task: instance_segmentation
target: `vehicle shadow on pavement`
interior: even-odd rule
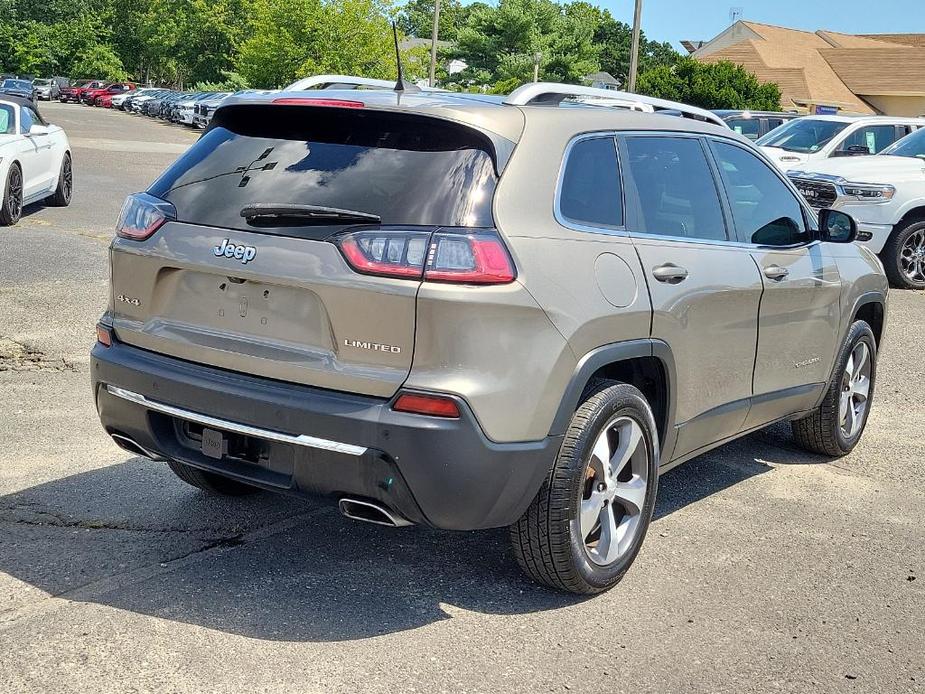
[[[538,587],[522,576],[510,551],[505,530],[464,533],[441,532],[423,528],[391,529],[342,519],[331,503],[305,501],[266,494],[234,499],[214,498],[183,485],[161,464],[134,457],[122,463],[75,475],[0,497],[0,571],[47,593],[260,639],[330,641],[359,639],[419,627],[451,617],[456,609],[503,615],[558,609],[583,600]],[[664,517],[752,477],[771,471],[776,463],[815,463],[821,459],[785,448],[774,432],[748,437],[668,473],[662,478],[655,524]],[[22,607],[15,601],[0,608],[0,621]]]

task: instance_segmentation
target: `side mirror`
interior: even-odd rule
[[[47,126],[39,124],[33,124],[29,132],[29,136],[47,136],[49,133]]]
[[[822,209],[819,214],[819,227],[822,241],[837,243],[850,243],[856,240],[857,234],[857,225],[854,219],[849,215],[841,211],[830,209]]]

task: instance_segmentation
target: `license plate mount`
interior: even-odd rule
[[[207,428],[203,428],[202,433],[202,442],[201,449],[203,454],[211,458],[221,460],[226,453],[226,448],[227,442],[222,432]]]

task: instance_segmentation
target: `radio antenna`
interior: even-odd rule
[[[404,79],[402,62],[400,52],[396,25],[394,21],[392,23],[394,45],[396,58],[397,70],[397,79],[394,91],[401,93],[404,92],[418,92],[422,90],[416,85],[408,82]]]

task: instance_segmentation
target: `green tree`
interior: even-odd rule
[[[732,109],[779,110],[781,93],[778,86],[773,83],[762,84],[754,75],[741,66],[725,61],[709,64],[702,63],[692,58],[681,58],[674,66],[660,66],[642,73],[639,77],[637,85],[640,93],[690,104],[709,109]]]
[[[409,0],[403,7],[398,17],[398,26],[404,33],[415,37],[428,39],[432,36],[433,16],[435,4],[434,0]],[[468,13],[468,8],[463,6],[458,0],[441,0],[440,7],[439,30],[439,40],[452,41],[456,40],[460,27],[465,24]]]
[[[267,87],[283,86],[299,78],[320,73],[355,74],[370,77],[393,78],[397,75],[391,29],[384,13],[388,8],[372,0],[255,0],[251,6],[251,19],[247,38],[240,43],[235,69],[252,85]]]
[[[78,78],[85,77],[93,77],[110,80],[124,80],[127,76],[120,59],[113,49],[108,45],[97,43],[89,46],[78,54],[69,72],[73,76]]]
[[[580,82],[585,75],[598,69],[599,48],[593,42],[596,14],[586,2],[562,6],[550,0],[500,0],[496,7],[478,3],[470,6],[466,24],[458,32],[457,47],[446,56],[457,57],[467,63],[468,68],[452,79],[459,84],[494,84],[494,91],[499,91],[511,84],[519,84],[532,79],[536,53],[540,54],[540,77],[551,81]]]

